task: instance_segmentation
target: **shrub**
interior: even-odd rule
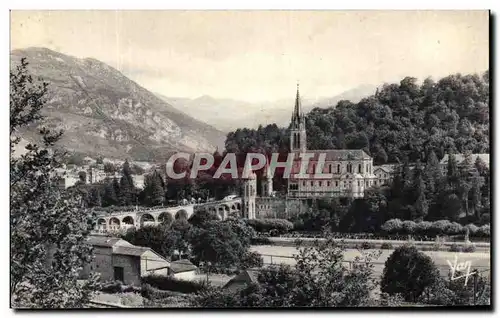
[[[271,242],[268,237],[259,236],[257,237],[253,237],[251,240],[251,244],[254,245],[270,245],[271,243]]]
[[[455,243],[454,243],[450,246],[449,251],[452,252],[461,252],[461,249],[459,245]]]
[[[477,232],[477,236],[482,237],[490,237],[490,225],[488,224],[486,225],[484,225],[478,228]]]
[[[462,234],[464,231],[464,229],[462,225],[456,222],[453,222],[449,224],[448,225],[445,229],[445,233],[449,235]]]
[[[434,263],[430,257],[419,251],[414,246],[404,245],[397,248],[386,260],[381,283],[381,291],[393,295],[400,293],[405,300],[413,302],[421,295],[425,288],[433,284],[439,277],[439,273]]]
[[[142,278],[143,283],[148,284],[152,286],[161,290],[176,291],[183,293],[194,293],[198,292],[207,288],[207,284],[206,281],[189,281],[179,280],[172,277],[163,276],[155,275],[151,275]]]
[[[402,230],[402,226],[403,222],[399,219],[392,219],[387,221],[381,226],[381,230],[382,230],[387,233],[391,234],[400,232]]]
[[[293,229],[293,223],[287,220],[283,219],[246,219],[246,223],[253,228],[258,232],[268,232],[272,230],[276,230],[279,234],[283,234]]]
[[[263,259],[259,253],[255,252],[249,252],[244,255],[244,256],[241,261],[240,265],[242,269],[253,268],[259,268],[263,266],[264,264]]]
[[[475,225],[473,224],[469,224],[464,227],[469,230],[469,235],[472,236],[478,235],[477,234],[479,228]]]
[[[462,252],[467,253],[472,253],[476,251],[476,248],[474,244],[468,244],[463,247]]]
[[[367,241],[363,242],[359,245],[356,247],[359,249],[373,249],[375,248],[375,244],[370,242],[365,242]]]
[[[407,234],[414,234],[416,229],[416,223],[413,221],[406,221],[402,222],[402,230]]]
[[[118,293],[122,292],[122,282],[118,281],[114,281],[106,284],[104,284],[100,287],[100,291],[108,293]]]
[[[440,221],[433,222],[430,228],[432,235],[441,235],[446,234],[446,230],[450,225],[451,223],[447,220],[438,220]]]
[[[380,247],[381,249],[385,249],[389,250],[393,249],[393,248],[392,244],[388,242],[383,242],[385,243],[382,243]]]
[[[416,223],[416,227],[415,232],[416,233],[420,235],[425,235],[429,234],[429,230],[430,230],[432,226],[432,222],[424,221]]]

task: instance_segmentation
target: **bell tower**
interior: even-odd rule
[[[290,151],[302,153],[306,152],[307,147],[306,146],[307,141],[306,136],[305,117],[302,111],[301,107],[301,103],[299,89],[299,85],[297,82],[297,90],[294,110],[292,115],[290,131]]]

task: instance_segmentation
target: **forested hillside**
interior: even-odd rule
[[[334,107],[324,109],[316,108],[307,114],[308,149],[363,149],[374,158],[375,164],[402,162],[406,156],[411,163],[419,159],[425,162],[432,149],[440,160],[446,153],[461,153],[465,152],[482,153],[489,153],[489,71],[481,75],[450,75],[435,82],[429,78],[418,84],[416,78],[406,77],[398,84],[387,84],[378,89],[375,94],[356,103],[341,101]],[[239,129],[228,134],[225,148],[230,152],[248,152],[253,151],[270,152],[288,148],[288,130],[272,125],[255,129]]]

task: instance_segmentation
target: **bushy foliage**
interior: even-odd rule
[[[413,246],[405,245],[395,249],[386,261],[381,282],[381,291],[391,295],[396,294],[401,294],[406,301],[414,302],[423,292],[425,288],[435,283],[439,276],[438,270],[431,258],[418,250]]]
[[[293,223],[285,219],[246,219],[246,223],[253,228],[258,232],[270,232],[271,230],[275,230],[279,233],[285,233],[293,229]]]
[[[391,243],[385,242],[381,244],[380,249],[385,249],[389,250],[393,249],[393,247]]]
[[[83,266],[91,260],[92,250],[87,240],[91,228],[92,216],[83,206],[79,193],[70,191],[60,191],[58,184],[59,179],[55,176],[55,168],[61,167],[63,154],[54,147],[63,132],[55,132],[45,127],[39,128],[40,144],[27,144],[24,155],[19,155],[14,151],[20,140],[17,134],[29,125],[44,124],[40,111],[45,106],[48,87],[47,83],[39,83],[28,73],[28,63],[24,58],[10,75],[10,149],[11,153],[10,168],[10,287],[11,305],[16,308],[81,308],[86,305],[96,287],[96,277],[92,276],[86,280],[79,281],[79,273]]]
[[[452,280],[443,278],[439,278],[435,283],[427,287],[419,298],[418,303],[446,306],[457,306],[486,305],[490,305],[491,301],[491,283],[490,279],[479,274],[477,279],[476,292],[476,302],[474,303],[474,289],[472,276],[465,283],[465,277]],[[461,277],[463,273],[457,272],[454,276]]]
[[[171,277],[156,275],[149,275],[142,278],[142,282],[158,289],[166,291],[175,291],[183,293],[194,293],[199,292],[207,288],[207,281],[203,280],[197,281],[193,281],[181,280]]]
[[[411,221],[402,221],[398,219],[392,219],[387,221],[382,225],[381,229],[387,233],[392,234],[410,234],[415,233],[421,235],[435,236],[438,235],[453,235],[464,234],[468,227],[470,236],[489,237],[489,224],[478,227],[474,224],[470,224],[463,226],[456,222],[451,222],[447,220],[440,220],[432,222],[425,221],[416,223]]]
[[[326,241],[317,241],[311,246],[300,246],[294,267],[283,264],[266,268],[259,271],[256,284],[251,284],[236,290],[211,289],[193,298],[191,306],[216,307],[345,307],[369,305],[371,301],[370,295],[376,287],[373,277],[373,266],[370,262],[380,254],[367,253],[355,259],[351,271],[342,264],[344,251],[341,245],[326,233]]]

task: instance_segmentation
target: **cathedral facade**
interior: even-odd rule
[[[244,218],[289,218],[308,209],[303,203],[309,199],[332,198],[363,198],[365,190],[375,185],[377,178],[374,173],[373,158],[362,150],[342,149],[316,150],[307,150],[307,139],[305,115],[302,110],[299,88],[297,85],[296,99],[290,125],[290,150],[294,155],[294,161],[288,183],[286,197],[273,197],[272,179],[266,170],[261,185],[261,196],[256,195],[256,178],[254,173],[244,182],[243,200]],[[304,173],[300,173],[302,159],[305,155],[310,158]],[[319,174],[327,174],[326,178]]]
[[[288,181],[288,191],[287,196],[291,198],[302,198],[304,199],[326,197],[347,197],[360,198],[364,197],[365,190],[373,185],[376,177],[374,173],[372,157],[367,154],[362,150],[341,149],[319,150],[307,150],[307,138],[305,116],[302,110],[299,89],[297,86],[297,91],[290,132],[290,151],[295,154],[296,161],[295,161],[292,169],[292,173]],[[307,154],[310,158],[309,163],[305,175],[300,175],[300,157]],[[325,178],[318,174],[326,174],[329,178]],[[319,158],[323,155],[323,159]]]

